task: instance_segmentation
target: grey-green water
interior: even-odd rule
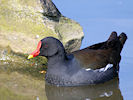
[[[38,71],[42,69],[38,66],[30,64],[19,63],[14,62],[0,61],[0,100],[123,100],[123,97],[121,91],[119,87],[119,78],[116,78],[110,81],[103,84],[89,86],[75,87],[58,87],[45,84],[44,78],[44,74],[40,74]]]
[[[7,61],[9,60],[2,61],[1,59],[0,64],[0,100],[46,100],[47,98],[45,94],[45,88],[44,75],[39,73],[40,70],[42,70],[41,67],[30,63],[28,64],[23,62]]]
[[[48,100],[123,100],[123,97],[119,88],[119,84],[118,79],[115,79],[111,81],[104,84],[102,84],[91,86],[74,87],[56,87],[48,85],[47,84],[45,88],[46,92],[46,93]]]

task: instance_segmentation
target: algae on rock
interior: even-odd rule
[[[83,36],[83,34],[82,29],[80,25],[74,21],[62,16],[61,14],[53,3],[49,3],[53,1],[49,0],[41,0],[41,2],[38,0],[1,0],[0,3],[0,46],[10,46],[13,51],[17,52],[26,53],[30,53],[36,46],[38,41],[43,38],[47,36],[52,36],[57,38],[61,40],[68,51],[73,51],[80,48],[78,47],[80,47]],[[44,4],[48,5],[47,4],[47,3],[51,4],[51,7],[55,7],[55,11],[54,9],[54,8],[50,10],[51,12],[52,13],[48,13],[46,9]],[[54,15],[47,15],[53,13],[52,10],[54,10]],[[55,12],[56,11],[57,9],[57,12]],[[57,15],[55,14],[58,13]]]
[[[1,0],[0,5],[0,46],[10,46],[13,51],[17,52],[26,53],[30,53],[35,47],[37,43],[42,37],[51,36],[57,37],[56,33],[55,35],[54,32],[54,31],[47,27],[44,23],[43,16],[41,12],[42,10],[41,6],[39,6],[39,2],[36,2],[36,0],[32,1],[33,0],[26,1],[28,0]],[[34,5],[31,5],[32,4]]]
[[[52,36],[57,38],[61,40],[67,51],[70,52],[79,49],[83,36],[83,32],[81,26],[76,22],[70,19],[63,16],[56,7],[51,0],[0,0],[0,87],[4,88],[0,88],[0,92],[1,92],[5,93],[5,94],[0,95],[0,99],[5,100],[3,99],[9,99],[11,100],[19,98],[21,100],[33,100],[33,96],[37,96],[41,97],[40,100],[44,98],[46,99],[46,97],[43,97],[43,93],[45,86],[43,79],[44,79],[44,75],[40,74],[39,71],[47,68],[46,65],[47,60],[45,58],[39,57],[29,60],[26,59],[29,53],[31,53],[36,47],[39,40],[43,38],[48,36]],[[7,93],[10,95],[9,98],[6,98],[6,94]],[[23,92],[26,91],[28,92]],[[15,96],[17,97],[12,97]]]

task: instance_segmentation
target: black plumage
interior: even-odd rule
[[[46,82],[47,82],[54,85],[61,86],[75,86],[86,85],[103,83],[112,79],[118,76],[119,66],[120,58],[121,60],[120,54],[127,37],[125,33],[121,33],[120,37],[119,35],[118,37],[116,32],[112,32],[112,33],[107,41],[93,45],[84,49],[80,50],[67,54],[63,45],[58,39],[52,37],[48,37],[41,40],[41,47],[39,48],[39,52],[40,52],[38,56],[45,56],[48,60],[48,68],[45,76]],[[87,69],[90,68],[92,69]]]

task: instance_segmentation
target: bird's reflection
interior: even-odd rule
[[[123,100],[123,95],[122,97],[121,92],[119,88],[119,79],[117,78],[113,80],[106,83],[97,85],[89,86],[73,87],[59,87],[48,85],[46,83],[45,92],[46,90],[46,95],[48,99],[49,100]]]

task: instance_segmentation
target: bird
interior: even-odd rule
[[[87,47],[87,48],[72,52],[73,53],[67,53],[61,41],[53,37],[46,37],[39,41],[39,42],[35,51],[32,52],[28,57],[28,59],[30,59],[37,56],[45,56],[48,60],[48,65],[47,70],[45,76],[45,81],[49,84],[59,86],[78,86],[91,85],[103,83],[113,79],[116,77],[118,77],[119,71],[119,65],[121,58],[120,54],[123,47],[127,38],[126,34],[125,33],[121,33],[118,37],[116,32],[112,32],[108,40],[107,41],[92,45],[92,46]]]
[[[82,65],[82,67],[87,68],[95,69],[100,68],[102,68],[102,66],[106,66],[108,63],[115,64],[115,65],[119,64],[121,59],[121,55],[120,54],[124,45],[126,40],[127,40],[127,37],[125,33],[121,33],[118,37],[117,34],[114,30],[109,37],[107,41],[95,44],[83,49],[72,52],[72,54],[77,58],[75,59],[79,60]],[[116,48],[115,46],[116,44]],[[117,47],[118,46],[120,47]]]

